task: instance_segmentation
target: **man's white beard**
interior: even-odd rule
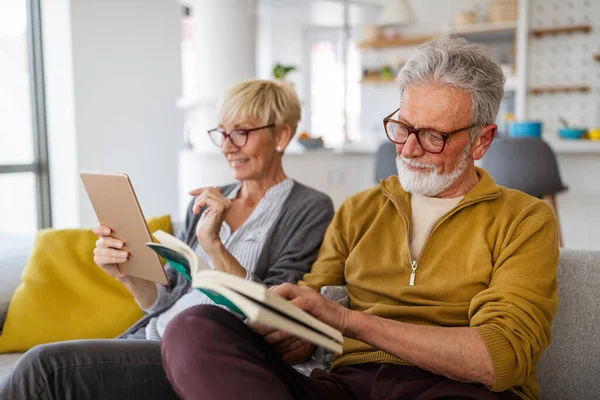
[[[461,159],[456,167],[452,172],[445,174],[439,174],[437,166],[430,164],[423,164],[411,159],[399,155],[396,159],[398,174],[402,187],[408,192],[422,195],[428,197],[435,197],[449,188],[466,170],[469,164],[470,149],[469,145],[462,154]],[[421,172],[410,170],[406,164],[413,166],[427,169],[428,171]]]

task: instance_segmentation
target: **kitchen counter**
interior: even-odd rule
[[[558,139],[548,141],[556,154],[562,179],[568,190],[558,195],[557,200],[565,247],[569,248],[589,250],[600,250],[600,141],[567,141]],[[374,174],[374,149],[364,146],[354,146],[335,150],[325,149],[286,152],[284,156],[284,168],[288,176],[328,194],[332,199],[336,208],[349,196],[375,185]],[[222,155],[218,152],[200,153],[189,150],[182,150],[179,156],[179,177],[180,197],[180,217],[184,216],[189,200],[188,191],[197,187],[220,185],[232,181],[231,171]]]
[[[336,208],[340,206],[344,200],[353,194],[366,189],[376,184],[374,177],[375,164],[373,151],[361,151],[322,149],[286,152],[283,158],[284,170],[289,177],[318,190],[328,194],[331,198]],[[217,152],[210,152],[202,153],[190,150],[181,150],[179,156],[179,190],[181,194],[179,202],[179,218],[184,217],[189,200],[188,190],[199,187],[222,185],[233,181],[231,171],[222,154]]]

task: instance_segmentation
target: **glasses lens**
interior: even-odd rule
[[[419,140],[424,150],[435,153],[437,152],[441,152],[443,148],[444,144],[444,140],[443,136],[439,133],[434,131],[419,131]]]
[[[230,138],[233,144],[237,147],[242,147],[246,144],[248,133],[244,131],[239,130],[235,130],[230,133]]]
[[[389,121],[386,125],[386,133],[389,139],[394,142],[401,144],[405,143],[407,139],[408,135],[408,130],[403,126],[395,122]]]
[[[224,140],[224,135],[221,131],[217,130],[212,130],[208,132],[211,140],[217,147],[222,147]]]

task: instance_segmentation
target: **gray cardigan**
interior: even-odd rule
[[[309,272],[317,256],[326,230],[334,215],[334,207],[329,196],[299,183],[295,181],[293,187],[269,233],[260,254],[254,273],[267,287],[289,282],[294,283],[301,279],[304,274]],[[166,294],[160,297],[154,307],[155,311],[144,316],[123,334],[118,338],[135,339],[146,339],[145,327],[151,319],[172,307],[176,301],[189,291],[190,282],[167,263],[165,268],[169,281]],[[195,230],[198,221],[204,210],[196,215],[192,213],[193,199],[189,204],[184,228],[178,237],[194,249],[197,244]],[[231,184],[220,188],[226,197],[237,184]]]

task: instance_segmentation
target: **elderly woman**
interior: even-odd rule
[[[287,177],[282,166],[282,156],[296,130],[301,112],[300,102],[292,88],[269,81],[251,80],[236,85],[228,93],[220,111],[219,125],[208,132],[213,143],[220,148],[238,182],[218,188],[194,189],[189,193],[196,196],[189,206],[185,226],[180,235],[212,268],[270,286],[296,281],[309,270],[316,257],[326,229],[333,216],[333,206],[330,198]],[[171,266],[166,267],[170,282],[167,287],[120,273],[116,265],[127,260],[128,254],[121,249],[123,242],[111,236],[109,227],[101,226],[93,230],[99,237],[93,258],[97,264],[127,287],[147,315],[121,336],[121,340],[97,340],[75,341],[39,346],[29,351],[0,385],[0,399],[95,399],[177,399],[162,368],[160,340],[171,320],[183,311],[195,305],[214,304],[204,294],[191,288],[189,282]]]

